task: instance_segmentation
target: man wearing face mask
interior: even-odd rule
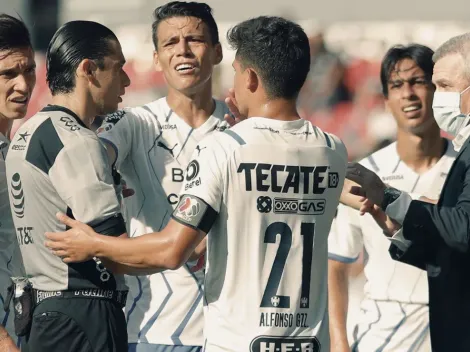
[[[373,172],[358,164],[349,164],[347,177],[361,186],[361,194],[367,197],[360,211],[369,211],[380,224],[391,241],[390,253],[394,259],[413,265],[427,271],[429,286],[430,331],[433,351],[470,351],[470,335],[468,331],[470,324],[470,286],[467,269],[470,265],[469,240],[470,226],[470,148],[468,148],[470,133],[469,118],[470,108],[470,72],[468,66],[470,55],[470,32],[453,38],[444,43],[436,52],[433,57],[434,62],[433,81],[436,87],[433,103],[434,116],[440,128],[444,131],[455,136],[453,143],[458,153],[437,203],[427,199],[415,200],[411,195],[386,185]]]

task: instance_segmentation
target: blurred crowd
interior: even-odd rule
[[[311,120],[326,131],[336,134],[342,138],[348,147],[350,159],[356,159],[389,142],[395,133],[395,125],[392,117],[384,111],[379,80],[379,60],[373,60],[361,58],[345,59],[338,53],[328,48],[322,33],[318,32],[310,37],[312,59],[310,72],[298,102],[300,110],[305,118]],[[165,95],[166,91],[163,74],[155,71],[150,61],[142,61],[131,57],[126,64],[125,69],[131,79],[131,86],[127,89],[122,106],[135,106],[158,98]],[[50,101],[50,94],[45,81],[46,69],[43,54],[39,53],[37,57],[37,85],[30,103],[26,119]],[[220,72],[226,68],[222,64],[214,74],[216,77],[214,91],[217,98],[223,98],[229,86],[227,82],[217,82],[228,77]],[[20,123],[14,126],[12,132],[14,132]]]

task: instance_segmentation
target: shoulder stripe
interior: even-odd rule
[[[223,132],[227,134],[230,136],[237,142],[241,145],[245,145],[246,143],[239,135],[231,130],[228,130],[228,129]]]
[[[47,174],[54,163],[57,156],[64,146],[50,118],[48,118],[42,122],[32,135],[31,138],[26,155],[26,161],[35,166]]]
[[[392,172],[392,174],[394,174],[398,168],[399,164],[400,166],[401,160],[402,159],[398,159],[398,161]]]
[[[376,173],[377,172],[380,170],[377,164],[372,155],[369,155],[367,158],[367,159]]]
[[[325,137],[327,145],[330,148],[332,148],[332,145],[331,140],[327,133],[326,133],[322,131]]]

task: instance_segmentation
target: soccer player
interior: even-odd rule
[[[94,117],[115,111],[130,80],[122,68],[125,62],[118,39],[108,28],[95,22],[85,21],[73,21],[65,24],[54,34],[47,51],[47,81],[52,94],[52,103],[25,122],[18,130],[6,159],[6,169],[11,206],[14,214],[14,222],[27,276],[32,284],[34,309],[30,331],[25,331],[28,349],[35,352],[94,351],[127,352],[127,336],[125,319],[122,309],[126,300],[127,289],[123,275],[112,274],[97,258],[78,264],[66,265],[44,246],[44,233],[49,230],[63,227],[54,216],[57,211],[62,211],[88,224],[100,232],[110,236],[127,235],[105,149],[94,132],[89,129]]]
[[[8,138],[14,120],[23,118],[26,114],[29,101],[36,82],[34,54],[31,43],[29,31],[23,22],[11,16],[4,14],[0,14],[0,304],[0,351],[8,351],[15,352],[20,344],[20,338],[17,338],[14,332],[13,321],[14,314],[12,304],[8,312],[4,312],[3,307],[4,300],[7,299],[7,289],[10,285],[12,276],[24,276],[24,270],[20,251],[18,245],[9,204],[7,182],[5,170],[5,160],[10,142]],[[15,141],[22,137],[17,135]]]
[[[369,257],[364,270],[367,282],[359,316],[355,317],[354,339],[351,346],[352,351],[430,351],[427,272],[393,260],[386,254],[391,242],[382,234],[382,230],[370,215],[360,217],[358,211],[340,205],[336,220],[329,237],[329,292],[332,351],[350,351],[346,330],[346,320],[348,289],[347,275],[349,264],[355,261],[364,247]],[[432,103],[435,89],[431,81],[433,70],[433,51],[424,45],[394,46],[386,54],[382,62],[381,75],[382,88],[387,108],[393,115],[397,124],[397,141],[365,158],[360,163],[376,172],[385,183],[402,190],[437,199],[456,154],[451,143],[446,139],[440,137],[440,130],[433,116]]]
[[[310,62],[308,38],[299,25],[278,17],[260,17],[237,24],[228,34],[228,41],[236,51],[234,88],[240,114],[250,117],[229,130],[211,135],[200,143],[188,165],[179,203],[166,227],[159,232],[125,240],[105,238],[79,222],[63,216],[58,217],[75,228],[63,233],[49,233],[47,245],[66,262],[85,260],[95,256],[123,263],[126,267],[116,266],[115,270],[132,271],[131,267],[157,271],[181,267],[208,232],[208,257],[205,284],[205,351],[220,351],[301,350],[310,351],[329,350],[327,299],[327,236],[338,204],[346,170],[347,153],[343,143],[336,137],[326,133],[299,117],[296,107],[296,99],[309,70]]]
[[[136,192],[133,196],[125,199],[123,208],[129,235],[133,237],[160,230],[167,224],[178,201],[187,166],[195,149],[199,153],[204,151],[196,146],[202,138],[216,131],[222,131],[229,126],[223,119],[228,110],[225,104],[212,98],[212,70],[222,59],[222,49],[219,39],[217,26],[208,4],[192,2],[171,2],[155,9],[152,34],[155,47],[154,58],[156,69],[163,72],[168,86],[168,96],[139,107],[125,109],[107,116],[104,123],[98,130],[99,136],[107,145],[111,159],[130,188]],[[130,289],[126,309],[129,343],[129,351],[164,351],[199,352],[203,347],[203,318],[202,305],[204,272],[202,264],[204,257],[199,262],[196,254],[193,261],[174,271],[168,271],[148,276],[129,277],[127,281]],[[197,253],[202,253],[206,247],[202,244]]]

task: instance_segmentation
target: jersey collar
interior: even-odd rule
[[[49,104],[41,110],[42,112],[55,111],[61,111],[66,113],[74,118],[78,124],[87,129],[89,129],[78,116],[78,115],[69,109],[65,107],[58,105],[51,105]]]

